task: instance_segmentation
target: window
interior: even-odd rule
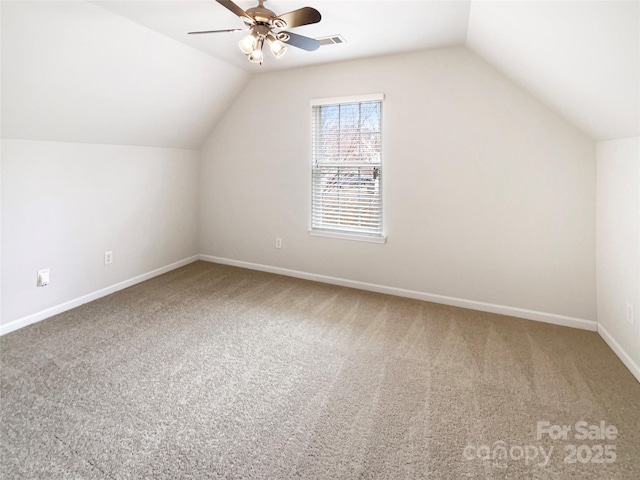
[[[312,191],[311,234],[384,243],[382,219],[382,156],[381,119],[383,94],[365,96],[318,100],[311,100],[312,112]]]

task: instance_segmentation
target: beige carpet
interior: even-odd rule
[[[596,333],[304,281],[199,261],[170,273],[5,336],[1,338],[1,479],[36,478],[151,478],[184,479],[208,478],[313,479],[369,478],[392,479],[525,478],[640,479],[640,385]],[[619,432],[604,439],[575,439],[577,421],[615,426]],[[564,425],[571,427],[566,439],[537,438],[537,422],[547,422],[554,434]]]

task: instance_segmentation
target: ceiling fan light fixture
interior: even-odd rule
[[[252,53],[256,48],[258,40],[258,36],[254,33],[252,33],[244,37],[239,41],[239,47],[244,53],[248,55]]]
[[[249,61],[253,63],[257,63],[262,64],[263,60],[263,54],[262,50],[263,44],[263,39],[259,38],[254,49],[248,56]]]
[[[273,35],[269,34],[266,38],[269,45],[271,51],[275,58],[279,58],[283,56],[287,51],[287,47],[280,41],[276,39]]]

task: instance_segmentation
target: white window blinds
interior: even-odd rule
[[[382,217],[382,149],[381,126],[382,95],[345,99],[334,99],[312,102],[312,209],[311,230],[381,237],[383,232]]]

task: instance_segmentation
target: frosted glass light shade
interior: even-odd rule
[[[257,42],[257,37],[253,34],[243,37],[239,42],[239,47],[245,54],[249,55],[255,50]]]
[[[280,41],[269,35],[267,38],[271,51],[275,58],[279,58],[283,56],[287,51],[287,47]]]

